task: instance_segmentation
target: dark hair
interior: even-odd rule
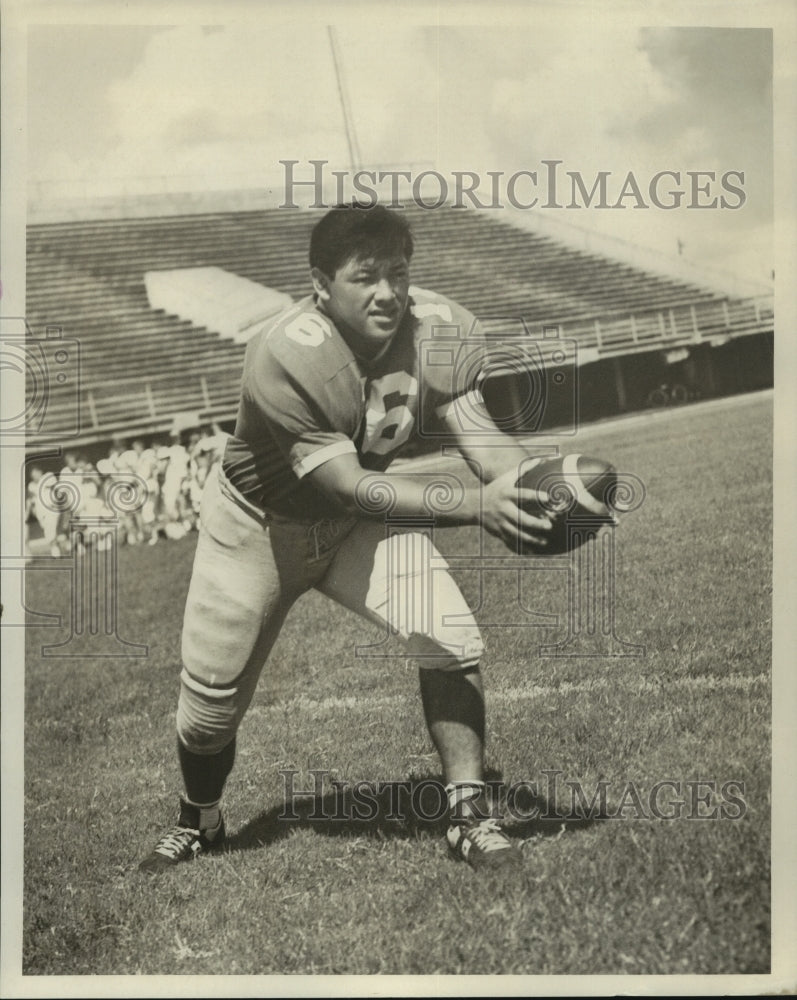
[[[311,235],[309,257],[311,267],[317,267],[329,277],[334,277],[336,270],[352,258],[381,257],[403,254],[410,261],[414,248],[413,239],[409,224],[403,216],[380,205],[370,206],[355,202],[350,205],[339,205],[328,212],[315,226]]]

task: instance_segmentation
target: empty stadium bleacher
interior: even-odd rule
[[[27,319],[34,332],[53,325],[61,327],[64,336],[80,342],[81,356],[78,441],[96,441],[119,432],[141,433],[166,429],[175,411],[198,410],[209,420],[234,417],[244,347],[207,330],[149,307],[144,281],[146,271],[216,266],[299,299],[310,291],[306,246],[318,212],[276,209],[123,220],[75,221],[29,225],[27,233]],[[711,343],[773,329],[771,299],[730,300],[711,290],[566,246],[549,237],[514,228],[480,212],[442,208],[431,212],[415,207],[406,209],[416,236],[413,281],[451,296],[478,314],[495,337],[524,328],[537,336],[545,325],[578,342],[581,362],[686,343]],[[54,383],[49,388],[46,426],[41,441],[75,427],[74,397]]]

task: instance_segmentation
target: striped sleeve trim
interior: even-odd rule
[[[315,451],[293,464],[293,470],[299,479],[332,459],[348,453],[356,453],[356,447],[351,440],[346,439],[334,442]]]

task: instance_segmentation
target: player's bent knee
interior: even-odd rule
[[[408,643],[408,653],[420,668],[447,671],[471,670],[479,666],[484,650],[484,644],[480,633],[474,622],[472,628],[465,634],[463,629],[457,637],[451,637],[444,643],[431,637],[417,634],[410,636]]]
[[[381,542],[380,576],[374,575],[366,602],[366,608],[408,641],[408,654],[423,668],[454,671],[474,667],[480,662],[483,652],[483,642],[478,626],[468,605],[450,573],[447,562],[424,533],[411,532],[393,535]]]
[[[183,671],[176,720],[177,735],[187,749],[196,754],[214,754],[225,748],[236,733],[242,714],[239,704],[237,688],[216,689],[204,685]]]

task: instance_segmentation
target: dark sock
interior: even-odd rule
[[[226,747],[214,754],[197,754],[188,750],[178,738],[178,756],[188,801],[196,805],[208,805],[217,804],[221,798],[226,780],[234,763],[236,748],[235,736]]]

